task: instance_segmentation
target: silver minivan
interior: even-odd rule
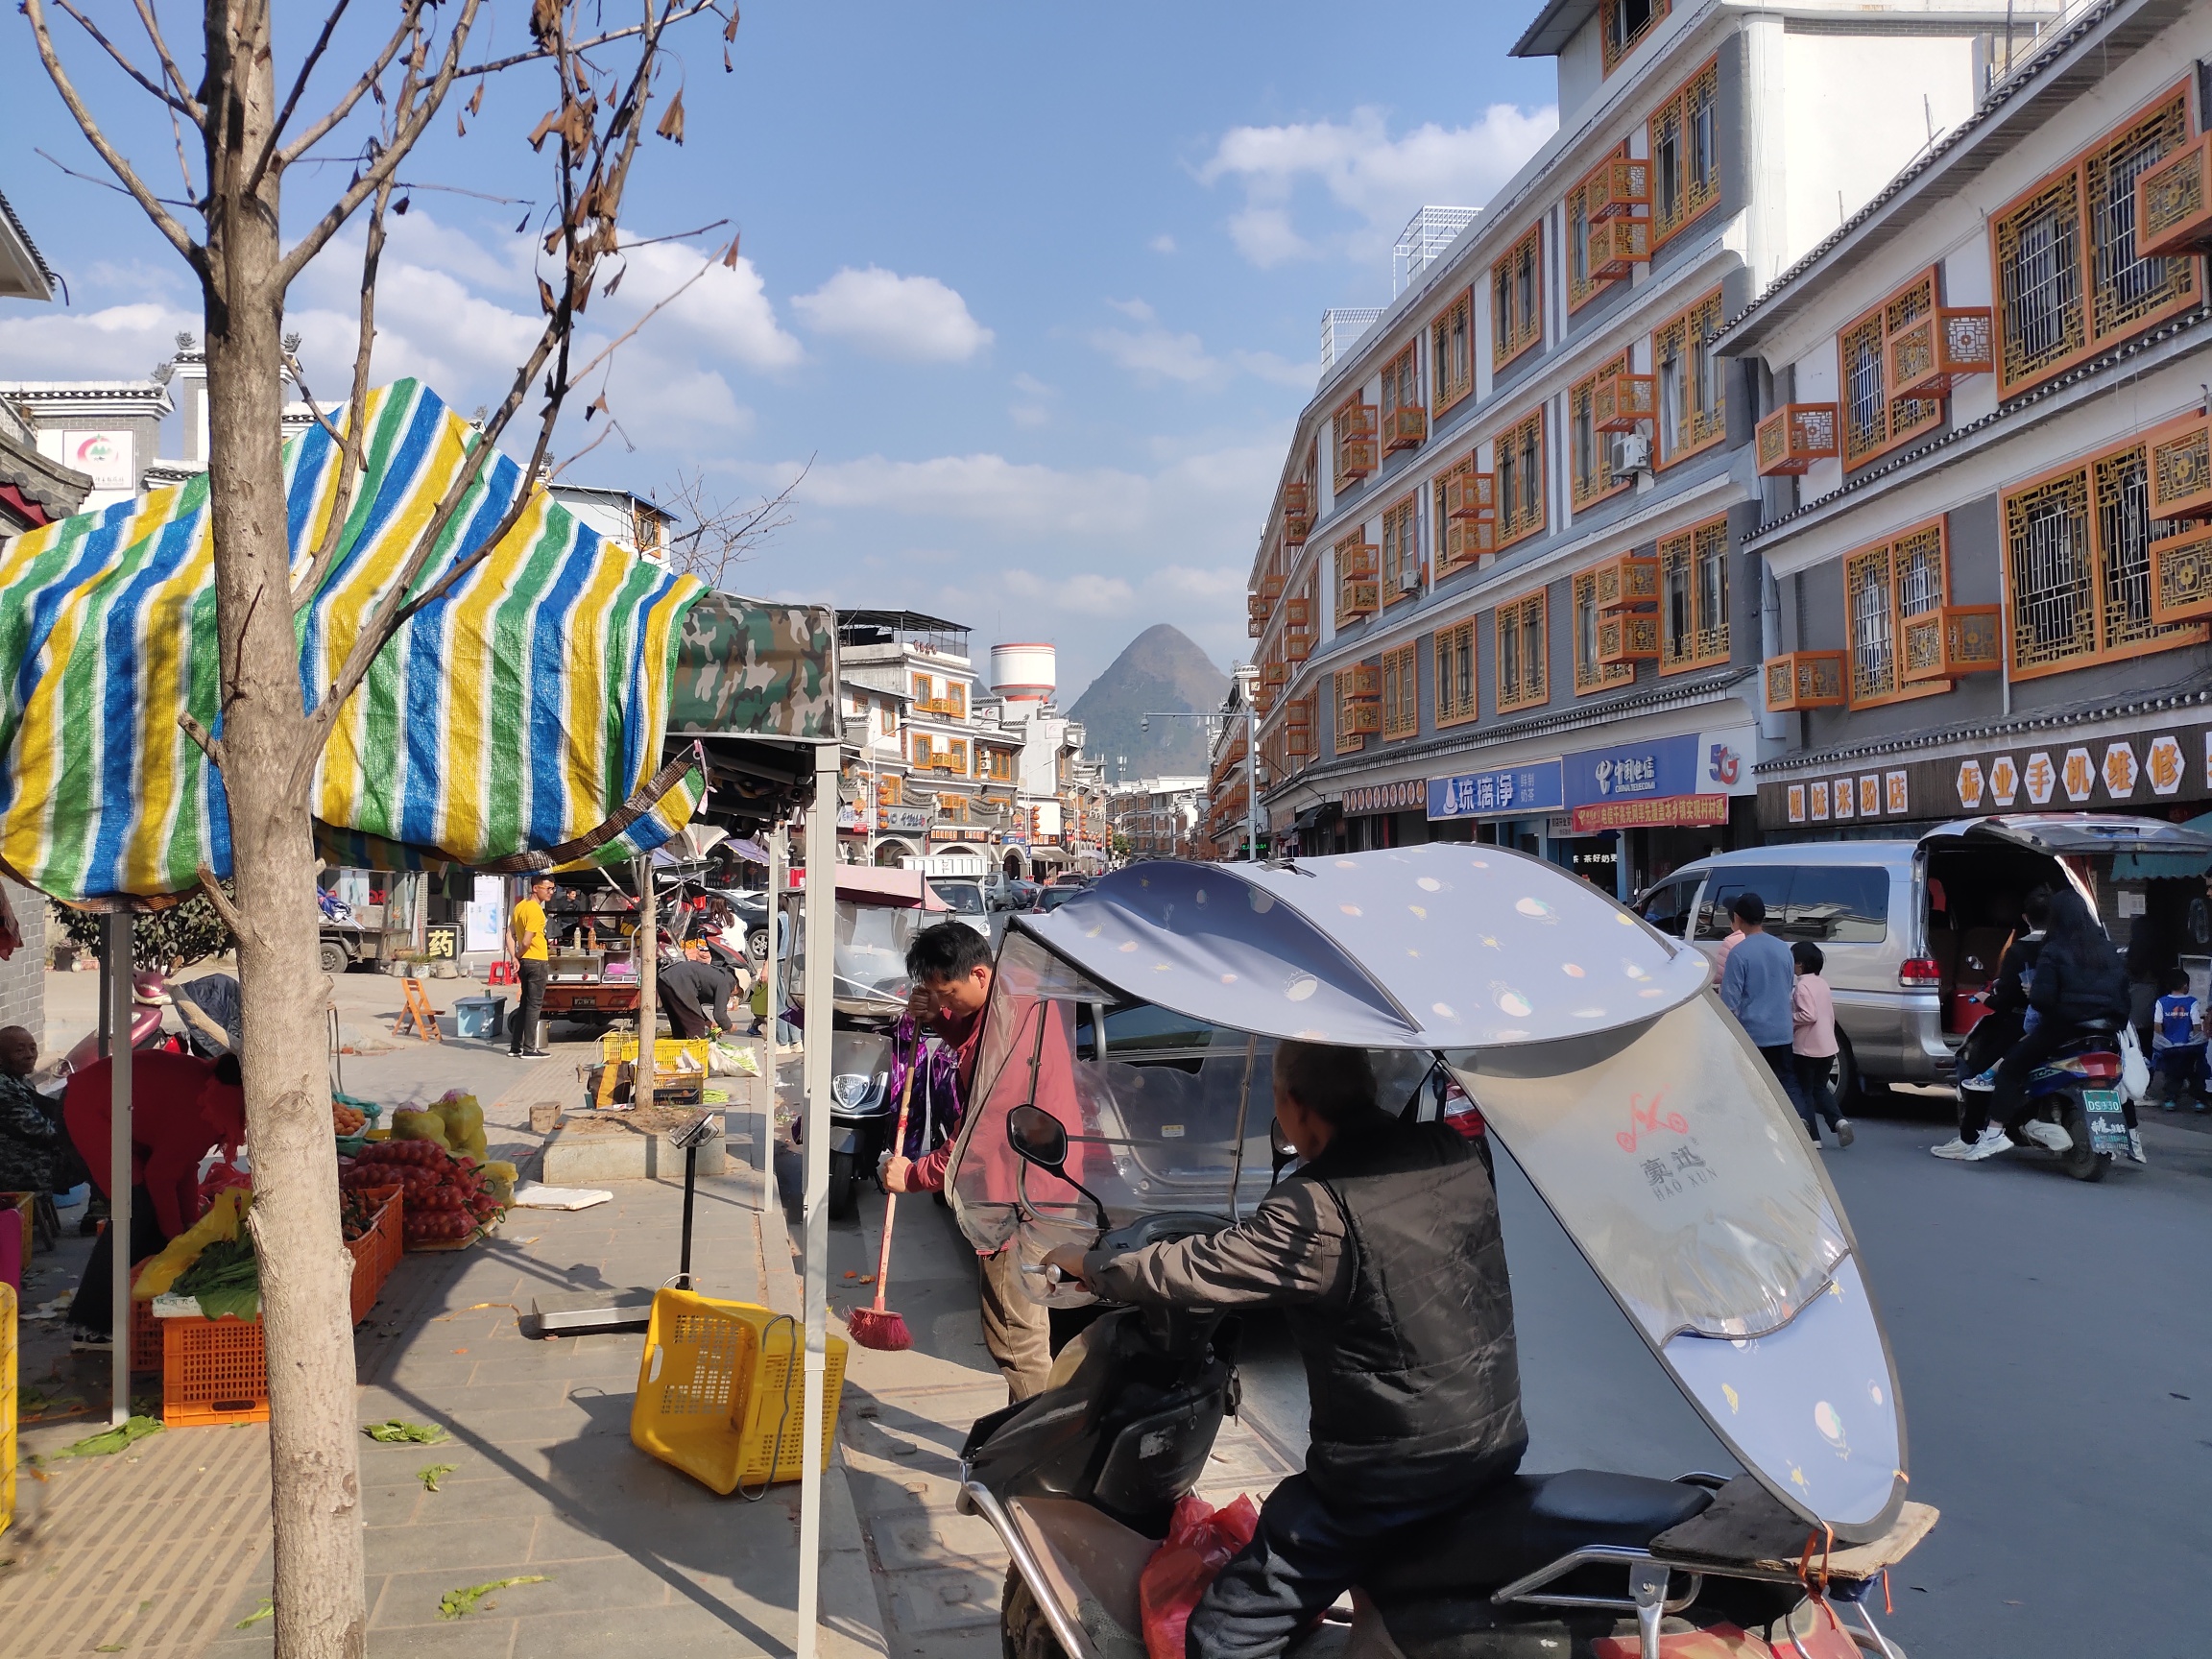
[[[2170,854],[2201,870],[2212,858],[2212,836],[2171,822],[2111,814],[2049,813],[1994,816],[1948,823],[1916,838],[1789,843],[1719,854],[1687,864],[1649,886],[1633,905],[1652,925],[1716,956],[1731,929],[1729,905],[1740,893],[1757,892],[1767,906],[1767,929],[1788,942],[1810,940],[1820,947],[1836,1010],[1839,1053],[1839,1097],[1863,1083],[1954,1083],[1957,1054],[1976,1014],[1973,998],[1995,978],[2000,957],[2032,888],[2081,880],[2061,862],[2128,854]]]

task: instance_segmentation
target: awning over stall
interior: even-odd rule
[[[715,730],[808,740],[828,715],[830,613],[820,609],[750,605],[645,559],[580,523],[502,454],[488,463],[415,591],[436,583],[527,493],[527,509],[492,553],[398,630],[336,724],[311,787],[328,858],[398,870],[457,862],[487,869],[618,863],[662,843],[693,816],[711,772],[702,747],[666,755],[672,710],[712,705]],[[62,900],[98,904],[189,891],[201,866],[227,875],[231,857],[222,780],[177,723],[184,711],[219,733],[219,682],[206,477],[21,536],[0,562],[0,861],[15,877]],[[437,503],[480,438],[420,382],[402,380],[371,395],[365,458],[334,563],[298,620],[301,698],[310,708],[336,676],[350,642],[402,572]],[[293,570],[306,571],[335,503],[342,451],[326,431],[313,426],[284,446]]]

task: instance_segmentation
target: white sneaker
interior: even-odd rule
[[[1996,1069],[1993,1067],[1977,1075],[1960,1081],[1958,1086],[1960,1090],[1985,1093],[1994,1091]]]
[[[1984,1130],[1975,1142],[1969,1142],[1959,1137],[1930,1149],[1934,1156],[1953,1161],[1982,1161],[2008,1148],[2012,1142],[2001,1128],[1991,1125]]]
[[[2073,1149],[2074,1143],[2068,1131],[2058,1125],[2038,1119],[2031,1119],[2021,1125],[2021,1132],[2035,1142],[2056,1153],[2065,1153]]]

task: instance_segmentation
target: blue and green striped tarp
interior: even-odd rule
[[[696,765],[661,763],[678,640],[704,586],[599,536],[497,454],[486,465],[416,586],[427,589],[493,530],[520,490],[530,492],[523,516],[487,558],[400,628],[337,720],[311,785],[313,808],[331,860],[402,868],[445,860],[490,869],[618,862],[661,843],[688,822],[705,789]],[[0,550],[0,859],[15,878],[72,902],[156,898],[194,889],[199,869],[228,875],[231,855],[223,781],[177,721],[185,710],[219,734],[217,621],[205,476],[28,533]],[[395,582],[479,434],[420,383],[404,379],[372,395],[364,459],[335,562],[296,622],[302,705],[312,709],[333,681],[351,642]],[[287,507],[295,577],[306,570],[335,504],[342,449],[319,425],[285,445]]]

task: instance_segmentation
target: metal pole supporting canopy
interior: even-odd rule
[[[106,916],[105,950],[111,1098],[108,1196],[110,1205],[112,1374],[111,1425],[123,1425],[132,1413],[131,1387],[132,1173],[132,1110],[133,916],[129,910],[116,910]]]
[[[830,1015],[833,1005],[837,785],[842,752],[835,742],[816,746],[814,795],[805,818],[805,1005],[810,1017],[803,1044],[805,1092],[804,1275],[805,1385],[796,1659],[813,1659],[817,1647],[826,1380],[827,1238],[831,1071]]]

